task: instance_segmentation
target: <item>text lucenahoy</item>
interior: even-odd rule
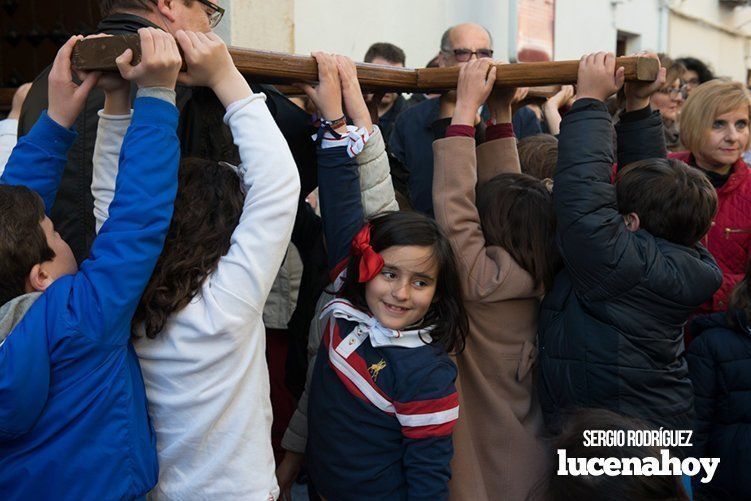
[[[641,458],[637,457],[625,458],[606,457],[584,458],[568,458],[566,449],[557,449],[558,467],[557,474],[577,476],[586,475],[598,476],[639,475],[647,476],[660,475],[683,475],[694,476],[702,472],[701,483],[711,482],[721,458],[688,458],[681,460],[675,457],[671,457],[669,450],[665,449],[660,450],[660,458],[650,457]]]

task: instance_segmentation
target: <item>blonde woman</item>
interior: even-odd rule
[[[748,167],[741,157],[749,142],[749,114],[751,96],[741,83],[715,80],[703,84],[694,89],[683,108],[681,116],[681,141],[689,150],[670,155],[704,172],[718,192],[718,210],[709,232],[703,242],[716,260],[723,272],[723,283],[710,302],[702,307],[703,312],[723,311],[727,309],[729,295],[735,285],[743,279],[751,245],[751,178]]]

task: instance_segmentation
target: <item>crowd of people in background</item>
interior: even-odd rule
[[[299,82],[300,95],[287,97],[271,86],[249,82],[236,69],[225,43],[212,32],[223,12],[212,0],[100,0],[103,18],[94,36],[139,33],[143,54],[137,65],[129,49],[117,59],[118,73],[77,73],[72,67],[73,36],[37,80],[18,89],[11,112],[0,124],[0,486],[3,499],[292,499],[297,486],[306,485],[308,499],[473,499],[743,499],[751,496],[751,398],[751,179],[748,166],[751,95],[745,85],[717,76],[699,59],[642,53],[661,62],[655,82],[627,82],[613,55],[602,52],[582,56],[576,86],[564,85],[548,98],[528,98],[528,89],[497,89],[492,35],[482,26],[468,22],[446,29],[428,66],[461,67],[456,90],[436,95],[362,94],[352,59],[317,51],[318,82]],[[687,476],[582,477],[557,475],[557,451],[590,458],[581,436],[590,430],[692,430],[692,447],[670,447],[670,456],[722,459],[710,483]],[[408,58],[399,46],[374,42],[362,59],[368,63],[404,68]],[[657,449],[612,447],[595,452],[616,457],[656,456]]]

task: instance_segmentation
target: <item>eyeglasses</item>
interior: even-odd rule
[[[679,96],[686,100],[687,96],[687,87],[685,84],[678,88],[672,87],[660,89],[658,92],[667,95],[672,99],[678,98]]]
[[[209,24],[212,29],[216,27],[219,24],[225,13],[225,9],[217,5],[209,0],[197,0],[206,7],[206,13],[209,19]]]
[[[215,28],[219,23],[223,17],[225,13],[225,9],[217,5],[209,0],[196,0],[205,6],[205,12],[209,20],[209,24],[211,29]],[[156,5],[158,4],[158,0],[150,0]]]
[[[449,51],[445,51],[453,54],[455,58],[458,62],[466,62],[470,60],[474,54],[479,58],[492,58],[494,51],[488,48],[479,49],[475,51],[469,49],[461,48],[459,49],[454,49]]]

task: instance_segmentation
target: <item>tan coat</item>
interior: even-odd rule
[[[535,288],[532,277],[518,265],[504,249],[496,246],[486,246],[475,204],[476,185],[504,172],[521,172],[514,137],[487,142],[476,149],[474,138],[452,137],[434,142],[434,172],[433,195],[436,220],[447,233],[458,260],[470,329],[465,350],[457,356],[460,415],[453,434],[454,452],[450,490],[452,500],[525,500],[545,475],[548,467],[545,445],[541,439],[543,422],[532,369],[537,355],[536,344],[537,317],[541,291]]]

